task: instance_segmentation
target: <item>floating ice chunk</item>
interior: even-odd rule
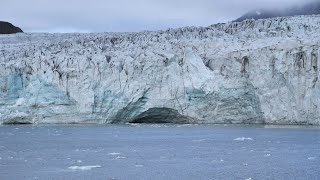
[[[77,160],[78,163],[82,163],[82,160]]]
[[[265,154],[264,156],[266,157],[270,157],[272,155],[270,154]]]
[[[91,170],[95,168],[100,168],[103,166],[99,165],[95,165],[93,166],[71,166],[67,169],[76,170]]]
[[[315,160],[317,158],[315,157],[308,157],[308,160]]]
[[[145,167],[143,165],[136,165],[134,166],[138,168]]]
[[[201,142],[208,141],[208,139],[201,139],[197,140],[192,140],[192,142]]]
[[[118,156],[117,155],[116,159],[126,159],[128,157]]]
[[[108,153],[108,155],[119,155],[123,153],[118,153],[114,152],[112,153]]]
[[[256,11],[256,13],[257,15],[261,15],[261,12],[260,11]]]
[[[251,176],[250,178],[244,180],[252,180]]]
[[[250,140],[254,140],[252,138],[240,137],[233,139],[236,141],[241,141]]]

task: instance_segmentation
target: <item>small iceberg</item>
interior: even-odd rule
[[[93,166],[71,166],[67,169],[76,170],[91,170],[95,168],[99,168],[103,167],[99,165],[95,165]]]
[[[202,142],[210,140],[208,139],[201,139],[197,140],[192,140],[192,142]]]
[[[236,141],[241,141],[250,140],[248,141],[254,140],[252,138],[240,137],[233,139]]]
[[[126,159],[128,157],[118,156],[117,155],[116,159]]]
[[[311,160],[315,160],[317,158],[315,157],[309,157],[306,159]]]

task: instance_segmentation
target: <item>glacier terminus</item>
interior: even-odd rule
[[[0,124],[85,123],[187,123],[268,124],[297,124],[320,125],[320,87],[319,82],[320,54],[320,15],[284,17],[260,20],[249,20],[212,25],[207,27],[188,27],[156,31],[149,31],[134,33],[44,34],[30,33],[0,36]]]

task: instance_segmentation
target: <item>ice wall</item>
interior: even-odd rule
[[[13,123],[122,123],[135,122],[158,123],[166,122],[173,123],[255,123],[278,124],[309,124],[320,125],[320,95],[319,78],[320,16],[299,16],[288,18],[279,18],[253,21],[249,20],[239,23],[218,24],[207,27],[190,27],[152,32],[128,33],[74,34],[21,34],[0,36],[0,123],[8,124]]]

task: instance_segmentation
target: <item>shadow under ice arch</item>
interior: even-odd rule
[[[132,123],[159,123],[157,124],[166,123],[176,123],[181,124],[188,123],[190,122],[190,118],[187,117],[180,114],[177,110],[169,108],[165,108],[164,107],[160,108],[151,108],[144,112],[140,114],[131,121],[129,122]]]

